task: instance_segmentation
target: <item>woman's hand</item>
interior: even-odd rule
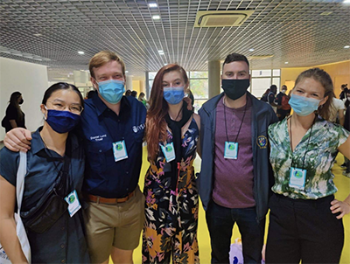
[[[336,218],[339,219],[343,218],[346,214],[350,213],[350,204],[345,201],[340,201],[336,199],[334,199],[331,203],[332,206],[330,208],[333,214],[340,213]]]

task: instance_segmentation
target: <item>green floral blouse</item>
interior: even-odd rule
[[[328,196],[335,193],[337,189],[334,184],[333,180],[334,176],[331,171],[336,156],[338,152],[337,148],[345,142],[349,136],[349,132],[340,126],[319,118],[315,123],[312,129],[309,129],[292,153],[290,145],[290,139],[287,124],[287,117],[283,121],[270,125],[268,131],[271,148],[270,156],[270,160],[274,173],[275,183],[271,191],[295,199],[316,199]],[[303,169],[307,171],[304,189],[297,189],[289,186],[290,174],[291,167]]]

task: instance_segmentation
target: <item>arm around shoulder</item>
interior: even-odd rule
[[[32,138],[31,133],[29,130],[22,128],[15,128],[6,133],[4,140],[4,145],[10,150],[16,152],[21,151],[28,152],[26,151],[30,149],[30,141]]]

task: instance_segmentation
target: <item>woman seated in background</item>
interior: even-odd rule
[[[334,95],[332,79],[326,72],[318,68],[303,71],[297,78],[289,103],[293,110],[293,114],[282,121],[269,126],[269,136],[271,148],[270,160],[274,173],[275,183],[272,189],[274,193],[270,201],[270,221],[266,251],[266,263],[335,263],[339,263],[344,241],[344,231],[342,218],[350,212],[350,195],[343,201],[333,198],[337,190],[333,181],[334,176],[331,170],[339,150],[346,158],[350,158],[350,141],[349,132],[339,125],[329,122],[329,109]]]
[[[194,175],[193,161],[196,155],[200,124],[200,117],[192,111],[188,110],[188,106],[184,99],[185,91],[189,85],[189,81],[186,72],[180,65],[170,64],[160,69],[155,77],[151,92],[149,109],[146,120],[146,135],[148,158],[150,165],[145,178],[144,193],[146,198],[145,207],[145,213],[146,219],[143,234],[143,245],[142,249],[143,263],[170,263],[170,258],[174,264],[186,263],[190,264],[199,263],[199,257],[197,237],[198,211],[198,195]]]
[[[40,108],[45,120],[44,125],[32,134],[31,148],[27,153],[27,173],[25,177],[23,198],[21,212],[22,219],[27,230],[28,239],[31,247],[32,263],[89,263],[89,258],[83,230],[82,210],[79,202],[81,197],[81,189],[84,173],[84,151],[77,137],[69,132],[80,122],[80,115],[83,109],[83,98],[76,86],[65,83],[56,83],[46,90]],[[16,224],[13,217],[16,204],[16,176],[19,160],[19,152],[11,152],[5,146],[0,152],[0,241],[12,263],[25,263],[26,261],[16,234]]]
[[[6,110],[6,114],[2,121],[2,125],[5,129],[6,133],[12,129],[17,127],[21,127],[25,128],[25,115],[21,109],[20,105],[23,104],[24,101],[21,93],[17,91],[17,92],[12,93],[10,99],[9,104]]]

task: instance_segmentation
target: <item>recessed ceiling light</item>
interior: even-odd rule
[[[160,16],[158,15],[154,15],[153,14],[152,19],[157,20],[161,19],[160,18]]]
[[[84,51],[78,51],[78,54],[83,55],[85,54]]]
[[[151,8],[155,8],[158,7],[157,3],[150,3],[147,5]]]
[[[252,48],[248,50],[251,52],[253,52],[255,50]]]
[[[164,51],[162,50],[158,50],[159,55],[164,55]]]
[[[285,62],[285,64],[288,64],[290,62]]]
[[[350,3],[350,0],[344,0],[343,4],[344,3]]]
[[[333,13],[332,11],[326,11],[324,12],[323,12],[319,15],[326,16],[327,16]]]
[[[33,35],[37,37],[41,36],[43,35],[39,33]]]
[[[165,63],[164,66],[168,65],[169,64]]]
[[[350,46],[348,45],[344,46],[345,50],[346,49],[350,48]]]
[[[128,73],[128,71],[125,71],[125,73]]]

